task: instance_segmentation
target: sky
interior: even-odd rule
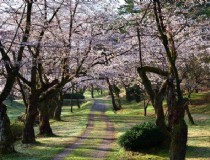
[[[119,0],[120,4],[124,4],[124,0]]]

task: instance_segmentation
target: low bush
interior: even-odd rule
[[[139,86],[135,84],[135,85],[126,89],[126,100],[129,102],[133,100],[137,101],[135,102],[140,102],[141,101],[142,93],[142,92]]]
[[[21,139],[24,125],[24,123],[19,121],[14,121],[16,122],[12,123],[10,127],[13,135],[15,141],[16,140]]]
[[[84,95],[78,92],[76,93],[66,93],[63,98],[66,99],[85,99]]]
[[[127,131],[121,136],[119,137],[119,141],[118,141],[121,147],[123,147],[127,150],[136,151],[146,151],[150,149],[155,148],[162,146],[164,139],[164,135],[157,126],[151,123],[142,123],[144,124],[137,125]]]

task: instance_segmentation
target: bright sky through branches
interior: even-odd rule
[[[124,4],[125,3],[124,0],[119,0],[120,4]]]

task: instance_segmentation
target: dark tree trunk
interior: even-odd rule
[[[176,96],[175,87],[173,83],[173,78],[171,78],[170,80],[169,78],[168,92],[167,99],[169,118],[169,126],[171,130],[171,136],[170,155],[170,160],[183,160],[185,159],[186,151],[187,145],[186,147],[187,142],[187,138],[188,132],[187,126],[184,120],[185,110],[185,101],[183,100],[179,102],[177,102]]]
[[[28,107],[25,123],[23,131],[22,143],[25,144],[35,143],[35,139],[34,126],[35,121],[37,116],[38,116],[38,112],[37,108],[38,104],[38,97],[35,95],[30,95],[29,105]]]
[[[117,96],[116,94],[118,104],[118,108],[121,109],[122,108],[121,101],[119,94]]]
[[[113,110],[115,111],[119,110],[118,106],[116,104],[114,95],[112,86],[108,78],[107,79],[106,78],[109,89],[110,95],[112,100]]]
[[[147,108],[150,100],[149,99],[146,104],[146,100],[144,98],[144,116],[147,116]]]
[[[195,123],[189,109],[189,107],[186,103],[185,108],[185,110],[188,116],[189,120],[189,122],[193,125],[195,125]]]
[[[39,135],[42,136],[52,136],[53,134],[52,130],[50,126],[49,120],[48,101],[43,101],[45,102],[40,103],[39,108]]]
[[[57,96],[56,101],[56,106],[53,118],[54,120],[61,121],[61,115],[63,103],[63,95],[62,91],[60,91]]]
[[[166,139],[165,145],[168,146],[169,146],[170,142],[170,134],[168,129],[166,125],[164,112],[162,104],[163,99],[159,97],[154,98],[156,99],[154,105],[154,107],[156,115],[156,124],[162,131],[165,135],[166,136],[165,141]]]
[[[167,135],[169,135],[169,134],[165,121],[165,117],[163,109],[163,101],[165,93],[166,83],[166,81],[162,83],[162,84],[161,88],[157,91],[155,91],[152,87],[151,83],[144,70],[140,68],[138,68],[138,72],[142,80],[148,95],[150,96],[150,99],[155,110],[156,116],[156,125],[160,127],[163,132]]]
[[[76,100],[78,108],[80,109],[80,100],[77,98]]]
[[[58,97],[57,101],[56,105],[57,103],[57,106],[54,113],[54,118],[52,119],[59,121],[61,121],[61,115],[63,103],[63,96],[61,94],[63,93],[60,93],[60,97]]]
[[[94,87],[92,83],[91,86],[91,98],[94,98]]]
[[[72,114],[73,112],[73,103],[71,98],[70,100],[71,112]]]
[[[49,117],[50,119],[54,119],[54,115],[56,111],[56,109],[58,105],[57,103],[58,103],[56,98],[51,98],[49,101]]]
[[[57,121],[61,121],[61,118],[62,106],[61,104],[58,104],[54,112],[54,116],[53,119]]]
[[[7,108],[4,104],[1,104],[0,107],[0,155],[3,154],[8,154],[13,153],[15,152],[13,142],[14,144],[14,140],[10,127],[10,121],[8,117],[6,112]]]
[[[170,160],[185,160],[186,149],[187,137],[188,132],[187,127],[187,126],[184,120],[180,120],[175,124],[173,124],[171,135],[172,134],[171,138],[172,137],[171,141],[170,150]]]

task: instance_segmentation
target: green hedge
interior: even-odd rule
[[[65,94],[63,98],[66,99],[85,99],[85,96],[83,94],[79,93],[69,93]]]
[[[163,133],[160,130],[160,129],[153,124],[151,123],[142,123],[144,124],[137,125],[127,131],[120,137],[119,136],[119,141],[118,141],[121,147],[125,148],[126,150],[139,151],[146,151],[152,148],[156,148],[162,146],[163,142],[165,138]]]

